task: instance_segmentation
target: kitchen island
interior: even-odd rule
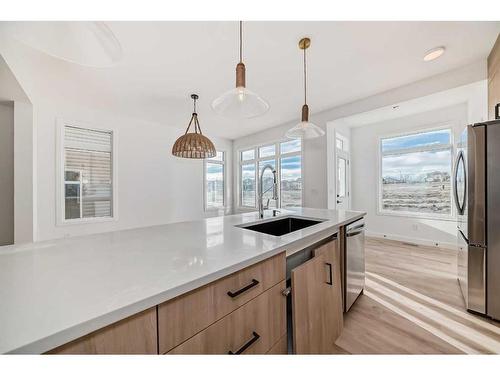
[[[43,353],[114,323],[142,312],[284,252],[287,257],[338,232],[339,228],[363,217],[365,213],[361,212],[299,208],[291,210],[282,210],[280,217],[292,216],[322,220],[318,224],[280,236],[274,236],[245,229],[239,226],[274,219],[266,216],[262,221],[255,212],[113,232],[20,245],[6,246],[0,249],[0,353]]]

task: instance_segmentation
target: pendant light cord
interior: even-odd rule
[[[239,62],[242,63],[242,35],[243,21],[239,21]]]
[[[194,111],[193,115],[195,127],[195,133],[197,133],[202,134],[201,127],[200,127],[197,115],[196,108],[196,104],[197,98],[194,98],[193,101],[194,101],[193,105],[194,107]]]
[[[307,79],[306,60],[306,48],[303,49],[304,75],[304,104],[307,104]]]
[[[195,133],[203,134],[202,133],[201,128],[199,124],[199,122],[197,118],[196,106],[196,102],[197,98],[196,97],[192,97],[193,101],[193,113],[191,117],[190,121],[186,130],[185,135],[188,133],[191,126],[194,122],[194,129]]]

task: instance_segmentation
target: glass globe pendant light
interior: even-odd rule
[[[212,102],[212,107],[216,113],[232,118],[252,118],[263,114],[269,109],[269,105],[265,100],[255,93],[246,88],[246,81],[245,77],[246,69],[242,59],[242,21],[240,21],[239,27],[240,33],[239,62],[236,67],[236,87],[223,94]]]
[[[193,100],[193,106],[194,108],[191,119],[186,130],[185,134],[177,139],[172,148],[172,153],[174,156],[183,158],[200,159],[211,158],[216,156],[216,150],[212,142],[207,137],[202,134],[196,111],[196,100],[199,98],[197,94],[192,94],[191,97]],[[189,130],[192,124],[194,124],[194,132],[189,133]]]
[[[299,48],[303,50],[304,79],[304,104],[302,107],[302,113],[301,122],[296,125],[290,129],[286,133],[286,137],[294,139],[307,139],[316,138],[324,135],[325,131],[313,123],[309,122],[309,108],[307,104],[307,80],[306,57],[306,49],[309,48],[311,42],[309,38],[304,38],[299,41]]]

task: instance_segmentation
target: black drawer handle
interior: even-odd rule
[[[333,271],[332,264],[330,263],[326,263],[326,264],[329,268],[329,281],[325,282],[329,285],[333,285]]]
[[[235,292],[229,291],[226,293],[232,298],[234,298],[238,296],[248,290],[258,285],[259,283],[259,281],[255,279],[252,279],[251,283],[240,289]]]
[[[230,350],[228,353],[229,354],[237,354],[237,355],[241,354],[247,349],[260,338],[260,335],[253,331],[253,337],[239,349],[235,352],[234,352]]]

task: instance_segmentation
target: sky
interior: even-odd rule
[[[383,177],[393,177],[397,178],[403,175],[411,175],[416,177],[420,175],[424,175],[431,172],[451,172],[451,148],[446,150],[417,152],[404,154],[390,155],[383,156],[382,163],[382,171]],[[382,152],[388,152],[398,150],[410,149],[434,145],[439,145],[450,144],[451,140],[451,134],[449,129],[430,132],[422,133],[399,137],[382,139]]]
[[[421,152],[399,155],[387,156],[383,157],[382,163],[383,177],[400,177],[400,175],[412,175],[416,176],[436,171],[441,172],[448,172],[450,175],[451,167],[451,149],[446,150]]]
[[[401,149],[428,146],[436,144],[450,144],[451,137],[449,128],[444,130],[441,130],[430,132],[414,134],[406,136],[391,138],[387,138],[382,140],[382,151],[384,152],[397,150]]]

